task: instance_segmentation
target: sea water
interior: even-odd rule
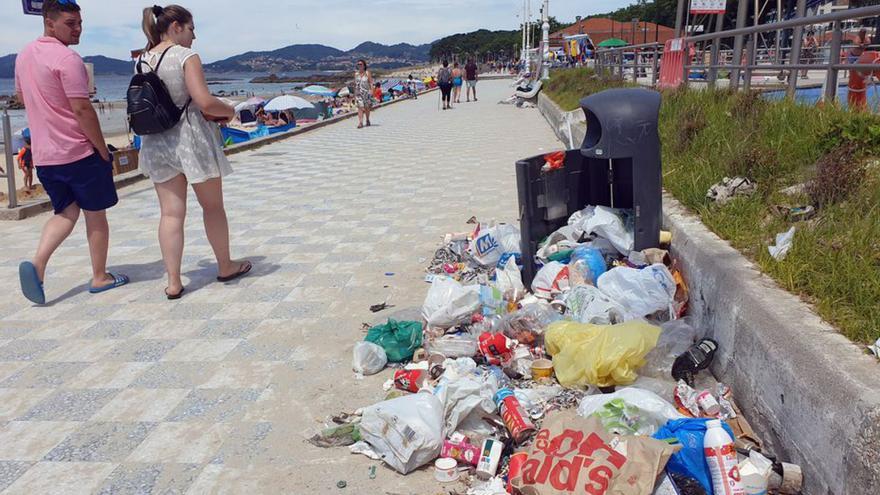
[[[235,91],[242,93],[252,93],[268,99],[291,91],[296,86],[302,86],[291,83],[250,83],[253,78],[267,75],[258,73],[224,73],[220,74],[208,73],[207,77],[210,91],[215,94],[223,92],[229,94]],[[97,93],[95,97],[101,101],[110,102],[124,100],[131,77],[126,75],[100,75],[95,77],[95,84]],[[104,116],[99,115],[104,133],[125,132],[124,110],[107,111]],[[13,133],[27,126],[26,116],[24,110],[9,110]],[[279,77],[292,78],[300,77],[305,78],[312,75],[333,74],[329,72],[309,71],[294,71],[278,74]],[[0,95],[12,95],[14,91],[14,79],[8,78],[0,78]]]

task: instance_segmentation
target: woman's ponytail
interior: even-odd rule
[[[161,43],[163,34],[168,31],[174,22],[178,23],[182,26],[193,21],[192,14],[186,9],[178,5],[169,5],[165,7],[155,5],[152,7],[148,7],[143,10],[143,30],[147,38],[148,42],[146,50],[148,51]]]
[[[142,27],[148,41],[146,49],[148,51],[158,45],[161,41],[161,34],[158,28],[158,16],[155,12],[154,6],[143,9],[143,22]]]

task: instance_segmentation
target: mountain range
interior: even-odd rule
[[[384,68],[394,68],[428,62],[431,44],[415,45],[404,43],[389,46],[372,42],[365,42],[347,51],[320,44],[296,44],[270,51],[248,52],[205,65],[206,72],[255,72],[270,73],[300,70],[335,70],[354,69],[354,62],[360,58],[367,59],[371,67]],[[94,65],[96,75],[126,75],[132,73],[132,62],[99,56],[83,56],[84,61]],[[0,57],[0,78],[14,78],[15,53]]]

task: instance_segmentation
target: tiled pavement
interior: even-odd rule
[[[184,261],[186,295],[178,302],[165,301],[163,271],[156,235],[159,210],[151,185],[144,183],[123,190],[120,204],[111,211],[111,270],[132,276],[131,285],[99,295],[87,294],[88,256],[82,224],[54,256],[47,277],[47,306],[33,307],[18,292],[17,263],[32,256],[45,215],[22,222],[0,224],[0,488],[1,494],[158,493],[435,493],[440,490],[426,469],[403,477],[382,466],[371,480],[367,468],[378,463],[343,449],[319,449],[303,441],[330,415],[372,404],[383,396],[381,385],[390,371],[358,381],[350,370],[351,348],[363,335],[360,325],[399,310],[419,308],[427,288],[422,269],[445,232],[465,229],[468,217],[513,221],[516,217],[514,160],[560,146],[537,110],[495,104],[510,92],[507,81],[480,82],[481,101],[438,112],[437,93],[377,111],[373,127],[357,131],[353,119],[232,158],[235,173],[226,180],[225,191],[234,255],[255,261],[253,274],[233,284],[216,284],[211,252],[201,225],[198,205],[191,196]],[[367,307],[386,300],[397,308],[373,316]],[[335,487],[338,480],[348,481],[345,491]]]

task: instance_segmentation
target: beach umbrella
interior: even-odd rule
[[[620,47],[628,45],[627,41],[617,38],[609,38],[596,45],[599,47],[605,48],[609,48]]]
[[[336,95],[336,92],[326,87],[318,85],[311,85],[304,88],[301,92],[308,94],[328,97],[332,97]]]
[[[280,111],[292,109],[299,109],[314,108],[313,104],[302,98],[290,95],[283,95],[273,99],[265,106],[265,110],[270,111]]]

